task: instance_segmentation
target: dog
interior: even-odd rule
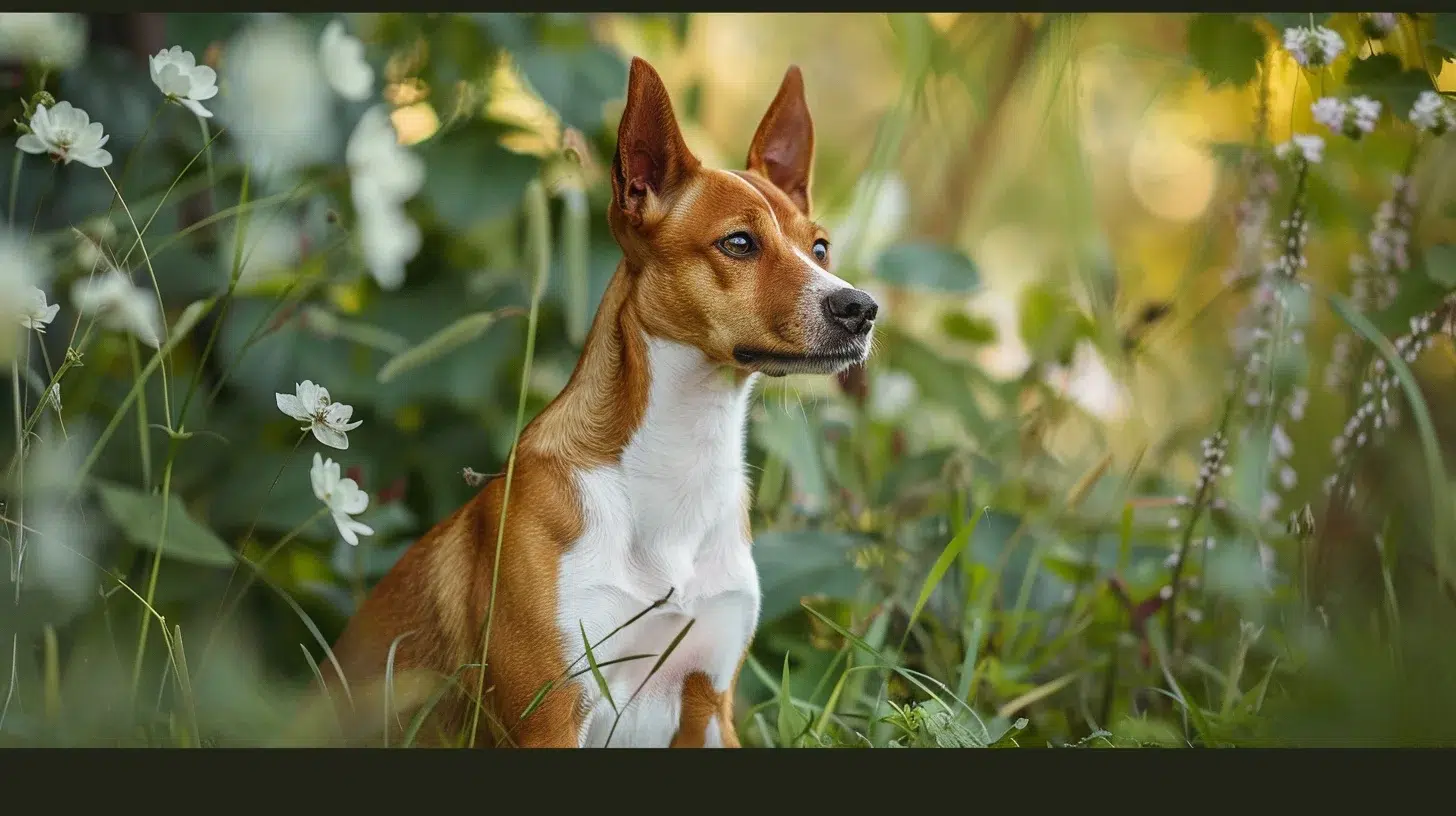
[[[408,687],[383,689],[394,736],[420,744],[489,747],[739,747],[733,716],[734,689],[760,613],[760,586],[751,548],[744,436],[752,386],[759,375],[836,374],[868,358],[878,306],[870,296],[830,273],[830,236],[811,219],[810,187],[814,134],[800,70],[792,66],[753,136],[744,172],[705,168],[684,143],[665,84],[648,62],[633,58],[611,171],[610,229],[623,254],[596,313],[581,356],[565,389],[522,431],[505,474],[493,478],[467,503],[413,544],[374,589],[340,635],[325,671],[331,699],[353,698],[360,718],[378,732],[379,708],[360,702],[369,683],[377,700],[384,678]]]

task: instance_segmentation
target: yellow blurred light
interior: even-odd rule
[[[950,30],[960,16],[960,12],[931,12],[926,14],[932,26],[942,33]]]
[[[330,287],[328,293],[330,300],[340,312],[347,314],[358,314],[363,308],[363,298],[358,286],[347,284],[337,284]]]
[[[1188,114],[1163,114],[1152,116],[1133,142],[1128,161],[1129,184],[1136,198],[1151,213],[1167,221],[1190,222],[1202,215],[1211,201],[1216,179],[1216,165],[1204,146],[1208,141],[1208,128],[1201,118]]]
[[[440,123],[439,118],[433,107],[427,101],[394,109],[390,115],[398,136],[399,142],[404,145],[412,145],[427,139],[439,129]]]
[[[416,405],[407,405],[398,410],[394,417],[395,424],[399,429],[408,433],[416,431],[421,427],[423,418],[422,409]]]
[[[489,83],[489,101],[486,107],[487,117],[517,125],[521,130],[506,134],[501,141],[502,146],[517,152],[543,155],[552,151],[560,144],[561,126],[553,110],[529,90],[511,64],[503,61],[492,74]]]
[[[1443,62],[1441,70],[1436,79],[1436,86],[1438,91],[1448,92],[1456,90],[1456,61],[1448,61]]]
[[[428,85],[416,78],[407,78],[387,85],[382,93],[385,100],[396,106],[408,106],[424,100],[428,94]]]

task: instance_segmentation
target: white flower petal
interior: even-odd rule
[[[40,138],[33,133],[28,133],[20,136],[17,140],[17,148],[23,152],[31,154],[41,154],[49,152],[49,146]]]
[[[320,443],[339,450],[347,450],[349,446],[348,438],[344,433],[321,423],[317,423],[312,426],[312,433]]]
[[[287,416],[300,421],[309,421],[313,418],[305,409],[302,403],[297,396],[283,393],[275,393],[277,408]]]
[[[110,165],[113,160],[112,155],[107,150],[98,150],[82,155],[73,155],[72,158],[81,163],[91,167],[99,169]]]
[[[312,465],[310,472],[310,481],[315,496],[322,502],[327,503],[330,490],[332,486],[328,480],[328,474],[320,454],[314,452]]]
[[[196,115],[203,118],[212,118],[213,114],[197,101],[189,98],[183,98],[177,100],[181,105]]]
[[[369,497],[367,493],[361,490],[353,479],[343,479],[334,493],[334,499],[331,506],[334,510],[352,515],[358,515],[367,509],[369,502]]]
[[[306,379],[301,383],[296,384],[296,394],[310,418],[322,410],[329,403],[329,395],[328,390]]]

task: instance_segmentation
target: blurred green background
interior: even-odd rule
[[[123,257],[143,222],[149,262],[174,327],[190,302],[218,298],[168,354],[164,368],[126,405],[137,371],[125,335],[97,332],[62,380],[62,411],[40,410],[35,388],[22,388],[22,416],[37,418],[24,467],[9,473],[5,517],[12,567],[0,590],[1,744],[259,745],[273,740],[349,615],[410,542],[474,494],[461,469],[498,473],[513,439],[537,256],[530,237],[549,227],[549,259],[525,401],[528,420],[562,388],[619,253],[605,225],[609,165],[631,55],[646,57],[665,79],[690,148],[709,165],[741,168],[749,139],[789,63],[801,66],[816,130],[815,216],[830,226],[839,275],[875,293],[884,315],[871,362],[839,378],[794,377],[765,383],[751,411],[750,458],[764,618],[739,686],[739,734],[751,746],[1419,744],[1455,742],[1450,458],[1456,433],[1451,344],[1441,339],[1408,368],[1399,423],[1356,459],[1357,503],[1331,503],[1322,488],[1360,380],[1331,389],[1324,374],[1338,335],[1353,335],[1360,364],[1381,353],[1360,332],[1396,338],[1456,286],[1450,137],[1417,136],[1406,115],[1420,91],[1456,89],[1452,15],[1397,15],[1397,27],[1374,38],[1365,15],[799,14],[216,14],[86,14],[84,53],[54,69],[13,58],[2,67],[8,123],[41,88],[104,122],[125,209],[101,172],[0,148],[10,222],[52,257],[57,323],[32,339],[27,368],[47,383],[75,339],[69,290],[101,253]],[[1325,136],[1324,160],[1308,167],[1298,201],[1311,222],[1298,341],[1280,351],[1272,393],[1309,392],[1307,411],[1285,425],[1294,480],[1266,519],[1271,417],[1227,396],[1242,363],[1230,341],[1250,292],[1229,280],[1252,162],[1299,132]],[[402,287],[386,291],[368,275],[353,236],[343,144],[364,109],[380,103],[425,169],[424,187],[405,207],[423,235]],[[377,90],[361,103],[317,98],[298,58],[247,86],[234,72],[264,36],[311,46],[334,18],[365,42]],[[1414,179],[1410,262],[1392,305],[1338,312],[1325,295],[1352,292],[1351,264],[1398,172]],[[306,474],[314,450],[334,457],[370,495],[371,536],[351,548],[317,512]],[[206,123],[161,100],[144,58],[175,44],[219,70],[218,116]],[[347,451],[324,451],[276,409],[273,396],[309,378],[362,419]],[[1311,122],[1315,98],[1361,92],[1384,102],[1379,127],[1355,141]],[[1347,48],[1328,69],[1302,69],[1279,47],[1284,29],[1317,23],[1340,33]],[[1235,441],[1217,502],[1189,509],[1204,439],[1220,428]],[[34,536],[17,585],[17,507],[53,480],[67,499]],[[1297,175],[1281,164],[1268,235],[1288,216]],[[223,630],[211,625],[219,608],[272,550]],[[167,461],[170,520],[159,571],[152,572]],[[414,348],[403,372],[380,378],[385,363]],[[534,183],[547,192],[544,211],[528,205]],[[149,286],[139,251],[125,265]]]

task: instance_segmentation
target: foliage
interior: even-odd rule
[[[1456,48],[1455,14],[1394,15],[1397,33],[1372,39],[1366,14],[1193,15],[1140,22],[1092,15],[898,15],[838,21],[845,45],[815,34],[833,68],[878,35],[897,61],[899,90],[853,100],[858,110],[817,120],[816,217],[833,228],[840,275],[875,291],[883,313],[871,364],[834,382],[795,378],[767,385],[752,410],[748,449],[763,619],[739,682],[738,729],[746,745],[868,747],[1146,746],[1451,742],[1456,719],[1437,682],[1449,657],[1456,537],[1450,495],[1453,251],[1448,136],[1413,123],[1412,109],[1435,92]],[[364,100],[329,92],[322,76],[287,75],[249,92],[237,65],[263,30],[315,44],[335,15],[165,14],[166,40],[219,70],[209,120],[163,98],[142,60],[100,38],[72,65],[19,62],[7,93],[6,220],[51,267],[37,282],[60,313],[18,347],[0,447],[7,467],[0,527],[11,563],[1,592],[2,744],[250,745],[274,741],[364,594],[414,541],[478,490],[461,473],[503,471],[521,403],[528,420],[560,390],[580,354],[584,328],[620,257],[606,226],[607,175],[629,54],[648,49],[672,62],[702,44],[692,15],[386,14],[349,16],[376,84]],[[1138,129],[1148,117],[1098,90],[1092,68],[1180,92],[1155,104],[1239,127],[1209,128],[1210,203],[1191,222],[1160,211],[1129,154],[1096,162],[1108,117]],[[66,99],[105,126],[112,165],[57,164],[14,147],[37,106]],[[350,139],[381,104],[421,172],[417,192],[386,205],[367,198]],[[78,309],[75,286],[114,263],[161,309],[158,347]],[[308,379],[354,410],[347,449],[327,449],[274,404]],[[309,489],[314,452],[332,458],[369,498],[357,547],[342,540],[336,502]],[[1331,66],[1301,68],[1283,46],[1285,30],[1327,25],[1345,45]],[[677,112],[709,149],[713,81],[684,71]],[[1317,99],[1380,101],[1376,125],[1334,132],[1312,116]],[[398,286],[380,268],[380,234],[410,243],[401,219],[419,232]],[[249,93],[278,121],[307,123],[309,139],[286,145],[283,125],[250,121]],[[986,237],[999,231],[1028,259],[1008,263]],[[750,123],[772,88],[728,117]],[[1293,136],[1319,135],[1323,152],[1311,157]],[[588,642],[589,682],[604,682]]]

